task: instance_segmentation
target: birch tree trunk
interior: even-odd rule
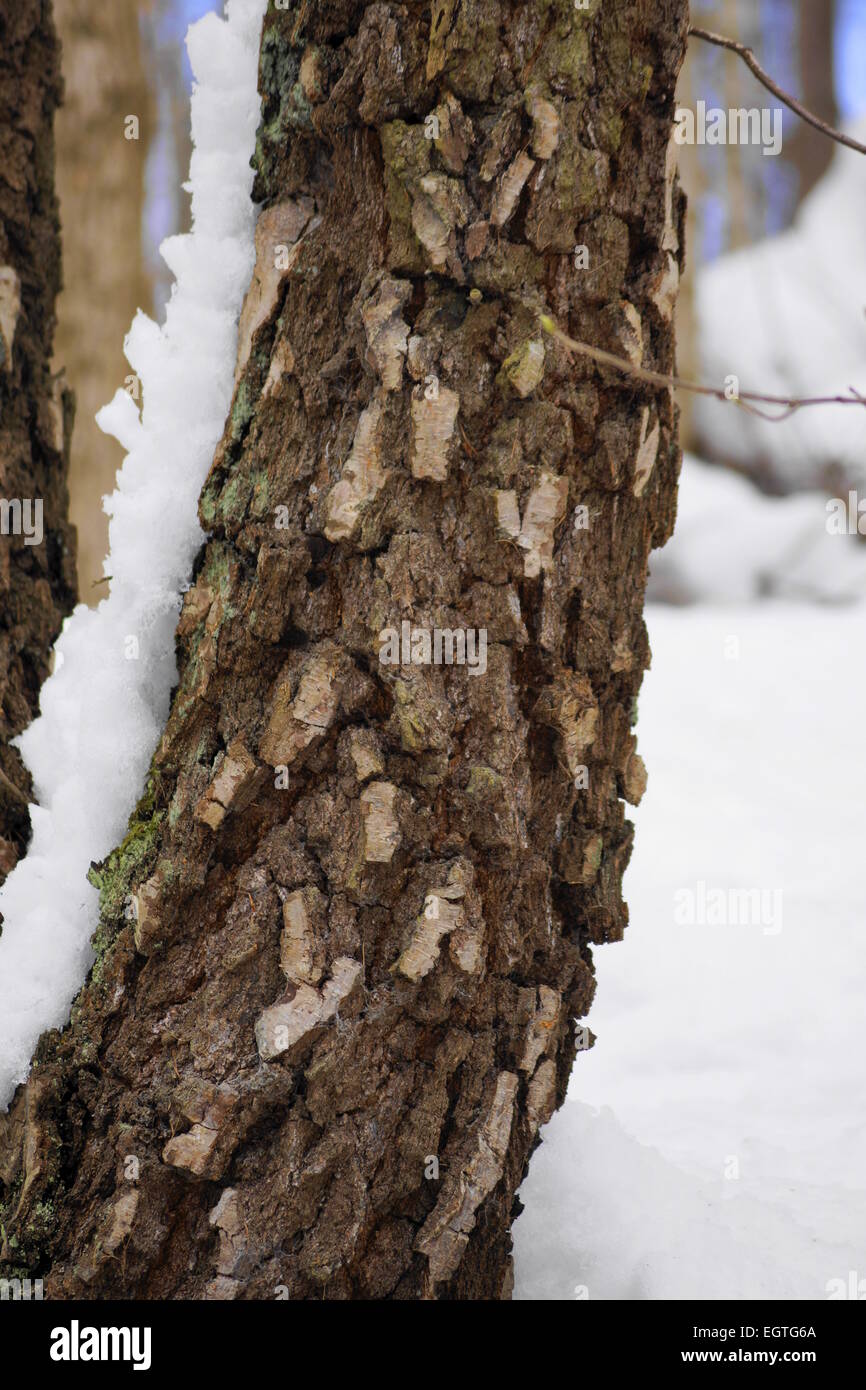
[[[679,459],[672,394],[570,358],[542,331],[540,317],[657,371],[671,370],[682,213],[671,144],[675,81],[685,42],[686,0],[437,1],[431,6],[306,1],[266,16],[259,71],[264,113],[257,146],[258,264],[242,317],[235,402],[200,503],[208,538],[178,626],[180,681],[148,785],[124,843],[95,873],[103,891],[97,962],[63,1035],[47,1035],[0,1134],[6,1260],[43,1273],[50,1298],[502,1299],[511,1290],[510,1228],[530,1154],[563,1094],[593,994],[592,945],[619,940],[628,921],[620,886],[633,835],[622,802],[639,800],[646,780],[632,728],[648,647],[642,612],[648,553],[671,533]]]
[[[58,47],[49,5],[41,0],[0,0],[0,882],[4,880],[26,846],[30,828],[27,806],[31,792],[29,776],[10,740],[28,725],[37,711],[39,691],[48,670],[51,645],[75,597],[75,535],[67,521],[68,503],[66,480],[74,400],[61,375],[52,376],[49,369],[55,324],[55,301],[60,285],[60,244],[54,184],[53,117],[62,93]]]

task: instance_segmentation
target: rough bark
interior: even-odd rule
[[[21,855],[29,835],[30,778],[10,740],[28,725],[37,711],[40,686],[48,673],[51,645],[75,597],[75,536],[67,521],[68,500],[66,482],[73,402],[61,373],[53,377],[49,369],[55,324],[55,302],[60,284],[60,240],[54,186],[53,119],[61,94],[58,45],[47,0],[0,0],[0,507],[0,882]]]
[[[209,536],[178,627],[180,681],[149,783],[124,844],[95,874],[103,890],[97,962],[63,1035],[46,1035],[0,1133],[6,1260],[44,1275],[49,1297],[494,1299],[508,1296],[515,1196],[542,1125],[561,1101],[593,992],[592,944],[619,940],[628,921],[620,886],[632,839],[622,798],[638,801],[646,780],[631,728],[648,645],[641,613],[649,552],[672,531],[679,458],[672,396],[568,358],[543,335],[538,316],[663,372],[673,365],[672,315],[683,211],[672,162],[673,90],[685,40],[685,0],[608,0],[579,12],[571,1],[438,0],[430,7],[329,0],[267,15],[259,70],[264,110],[257,151],[258,265],[242,319],[235,403],[200,503]],[[487,667],[382,664],[380,632],[406,620],[419,629],[487,629]],[[590,269],[575,270],[574,246],[589,247]]]
[[[79,533],[79,571],[82,599],[93,605],[103,597],[103,561],[108,549],[108,520],[101,508],[101,497],[113,491],[115,475],[124,458],[118,442],[98,429],[94,417],[131,373],[123,354],[123,338],[138,307],[150,313],[152,294],[142,255],[145,155],[152,130],[151,99],[143,69],[137,0],[54,0],[57,27],[61,39],[65,100],[57,121],[58,191],[63,232],[65,287],[58,304],[57,357],[63,364],[77,400],[77,426],[70,453],[71,518]],[[127,117],[137,117],[139,139],[127,139],[135,132]]]

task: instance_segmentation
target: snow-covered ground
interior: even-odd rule
[[[649,769],[649,788],[638,811],[635,853],[625,881],[632,919],[624,943],[596,949],[599,990],[590,1021],[599,1041],[575,1066],[568,1099],[546,1129],[520,1194],[527,1208],[516,1224],[516,1298],[527,1299],[826,1298],[856,1271],[866,1298],[866,902],[862,809],[866,771],[862,735],[866,608],[833,609],[771,603],[675,609],[652,605],[647,614],[654,659],[640,698],[639,746]],[[752,925],[680,925],[687,889],[713,903],[712,890],[761,889],[767,895]]]
[[[675,533],[669,544],[651,557],[649,598],[671,603],[735,601],[772,597],[830,603],[866,598],[866,539],[828,531],[828,498],[812,490],[777,499],[763,495],[750,480],[726,468],[685,455],[680,479]]]

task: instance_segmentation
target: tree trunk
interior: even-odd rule
[[[83,601],[95,605],[106,593],[99,585],[108,548],[108,520],[101,507],[102,496],[113,491],[115,475],[124,458],[118,442],[98,429],[94,418],[131,372],[123,354],[123,338],[138,307],[151,312],[151,286],[145,273],[142,249],[145,155],[152,130],[151,99],[143,69],[137,0],[53,0],[61,41],[66,100],[57,121],[58,186],[63,236],[65,287],[58,305],[57,352],[77,396],[78,422],[71,452],[71,513],[79,535],[79,571]]]
[[[97,962],[62,1035],[46,1035],[0,1134],[6,1260],[44,1274],[48,1297],[493,1299],[508,1296],[515,1196],[542,1125],[562,1099],[594,987],[591,944],[619,940],[628,921],[620,886],[632,838],[621,798],[638,801],[646,779],[631,729],[648,646],[641,612],[649,551],[672,531],[679,457],[672,395],[567,356],[539,325],[548,313],[570,334],[669,372],[683,210],[672,159],[673,92],[685,40],[686,0],[522,3],[437,0],[432,7],[307,0],[267,15],[259,70],[264,112],[257,148],[257,268],[241,321],[235,403],[200,503],[209,536],[178,626],[180,681],[147,788],[124,843],[96,873],[103,893]]]
[[[18,753],[8,742],[28,725],[37,711],[40,687],[48,672],[51,646],[75,597],[75,535],[66,518],[68,453],[74,403],[61,374],[53,378],[49,370],[55,324],[55,302],[60,284],[60,244],[54,184],[53,118],[61,95],[58,45],[47,0],[0,0],[0,883],[14,866],[29,838],[30,779]]]
[[[797,43],[801,81],[801,100],[806,107],[831,125],[837,126],[839,116],[835,95],[834,31],[835,27],[835,0],[800,0],[798,11],[798,26]],[[799,121],[786,150],[799,175],[798,202],[803,200],[827,170],[834,152],[833,143],[812,126]]]

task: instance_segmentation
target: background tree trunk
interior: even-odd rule
[[[150,91],[143,71],[137,0],[54,0],[58,32],[61,37],[65,100],[57,122],[58,194],[62,219],[65,287],[58,304],[57,352],[77,397],[78,421],[71,453],[71,516],[79,534],[79,574],[83,601],[95,605],[106,593],[99,587],[108,546],[108,519],[102,511],[101,497],[111,492],[124,454],[116,440],[100,431],[94,418],[131,372],[123,354],[123,340],[137,309],[152,310],[151,286],[144,268],[142,241],[145,157],[152,127]],[[134,131],[126,117],[138,120],[138,139],[125,138]]]
[[[61,375],[52,378],[49,369],[55,323],[55,301],[60,285],[60,244],[54,184],[53,118],[61,93],[58,45],[47,0],[0,0],[0,499],[4,508],[0,549],[0,883],[18,860],[29,836],[30,779],[18,753],[8,743],[27,726],[37,711],[39,691],[48,670],[51,645],[75,597],[75,536],[67,521],[68,502],[66,480],[74,400]],[[38,503],[42,506],[41,528],[37,527]]]
[[[628,920],[620,886],[632,838],[621,798],[638,801],[646,779],[631,728],[648,649],[642,610],[648,555],[672,530],[679,458],[672,395],[569,358],[540,329],[545,312],[571,333],[668,372],[683,210],[671,158],[674,86],[685,43],[685,0],[522,3],[439,0],[431,7],[308,0],[266,18],[260,73],[264,115],[257,148],[258,265],[242,318],[235,402],[200,504],[209,539],[178,625],[180,681],[149,783],[123,846],[96,872],[103,893],[97,962],[65,1032],[42,1039],[36,1070],[0,1130],[6,1260],[45,1274],[49,1297],[507,1298],[515,1196],[542,1124],[561,1100],[593,991],[591,944],[619,939]],[[382,630],[486,629],[487,667],[383,663]],[[576,269],[575,245],[588,248],[588,268]]]
[[[173,276],[158,250],[164,237],[188,232],[191,224],[191,202],[184,185],[189,170],[192,147],[190,124],[190,93],[185,69],[188,65],[183,40],[186,24],[193,15],[192,8],[175,0],[138,0],[143,65],[150,81],[153,128],[148,144],[145,202],[144,266],[150,287],[155,314],[161,318],[172,289]]]
[[[800,0],[798,8],[798,46],[802,102],[808,109],[833,126],[838,126],[839,115],[835,94],[834,35],[836,16],[835,0]],[[798,202],[803,200],[827,170],[834,154],[834,145],[820,131],[800,121],[796,126],[787,152],[799,173]]]

